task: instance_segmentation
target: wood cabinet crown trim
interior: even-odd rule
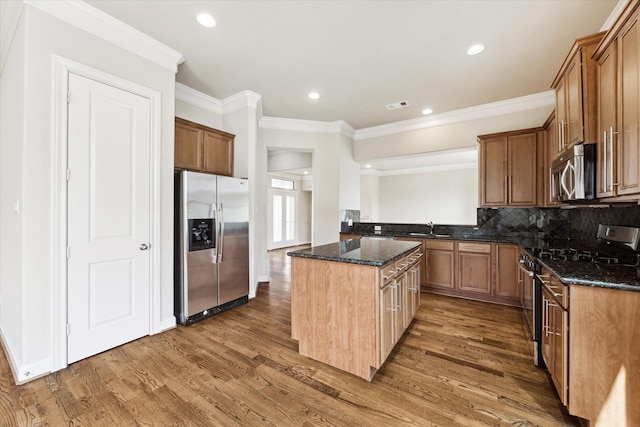
[[[236,135],[227,132],[214,128],[210,127],[194,122],[179,117],[175,117],[175,122],[184,124],[202,130],[216,133],[231,138],[235,138]]]
[[[631,0],[625,7],[619,16],[600,42],[593,53],[594,60],[598,60],[604,53],[612,42],[617,36],[621,29],[626,25],[628,20],[636,11],[640,5],[640,0]]]
[[[600,32],[594,34],[576,39],[552,83],[551,88],[556,89],[562,80],[568,67],[570,66],[577,52],[587,46],[599,43],[605,35],[605,32]]]

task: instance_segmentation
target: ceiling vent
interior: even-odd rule
[[[397,103],[387,104],[386,107],[389,111],[394,110],[407,107],[410,104],[406,101],[395,102]]]

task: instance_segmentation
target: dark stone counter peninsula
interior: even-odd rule
[[[413,242],[385,239],[351,239],[309,248],[290,252],[286,254],[295,257],[355,264],[367,265],[380,267],[397,259],[407,252],[417,248],[421,245],[419,242]]]

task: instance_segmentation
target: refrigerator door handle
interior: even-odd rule
[[[223,260],[224,238],[224,234],[225,228],[224,224],[223,205],[224,204],[220,203],[219,216],[220,231],[219,236],[219,241],[218,258],[218,262],[222,262]]]

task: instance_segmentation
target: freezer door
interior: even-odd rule
[[[217,286],[218,281],[216,237],[215,231],[217,220],[217,192],[215,175],[184,171],[183,178],[185,182],[183,204],[183,222],[183,234],[186,262],[186,268],[184,272],[184,311],[188,317],[219,305]],[[213,229],[207,236],[211,241],[210,245],[199,246],[191,244],[193,236],[194,220],[199,224],[205,221],[210,218],[210,225]]]
[[[187,318],[219,305],[216,282],[217,278],[217,270],[215,260],[215,254],[213,249],[190,251],[187,254],[187,263],[188,285],[186,293],[187,300],[186,315]]]
[[[218,262],[219,284],[219,304],[223,304],[249,294],[249,250],[248,227],[249,213],[248,180],[237,178],[218,176],[218,203],[220,228],[219,233]]]

